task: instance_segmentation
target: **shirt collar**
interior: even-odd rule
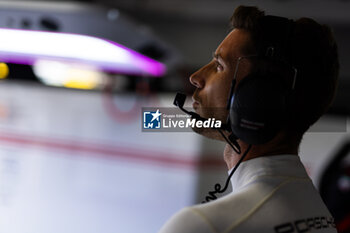
[[[231,181],[233,192],[235,192],[258,178],[262,176],[280,176],[293,177],[304,178],[308,177],[304,167],[300,160],[299,156],[295,155],[274,155],[272,156],[268,156],[260,157],[248,160],[241,163],[231,178]],[[233,168],[228,172],[231,172]]]

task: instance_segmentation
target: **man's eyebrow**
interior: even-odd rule
[[[224,59],[221,57],[220,53],[217,53],[213,52],[212,56],[214,56],[212,57],[221,63],[225,63]]]
[[[217,59],[221,58],[220,53],[213,52],[212,54],[213,58]]]

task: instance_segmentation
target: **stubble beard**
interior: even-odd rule
[[[217,120],[221,120],[222,125],[226,124],[227,118],[227,110],[222,108],[220,109],[200,109],[196,112],[202,117],[207,119],[208,118],[214,118]],[[218,130],[219,129],[213,128],[203,128],[205,127],[200,128],[196,127],[192,127],[192,130],[196,133],[208,138],[216,140],[225,141],[224,139]]]

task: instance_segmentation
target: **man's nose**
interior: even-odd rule
[[[191,84],[198,88],[203,88],[205,83],[204,80],[203,74],[204,75],[202,71],[203,68],[201,68],[201,69],[192,74],[189,79]]]

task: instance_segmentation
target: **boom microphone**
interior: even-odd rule
[[[186,99],[186,95],[181,93],[177,93],[175,98],[173,104],[178,107],[184,112],[189,115],[193,118],[203,121],[207,120],[207,119],[202,117],[198,114],[194,112],[188,111],[187,110],[183,108]]]

